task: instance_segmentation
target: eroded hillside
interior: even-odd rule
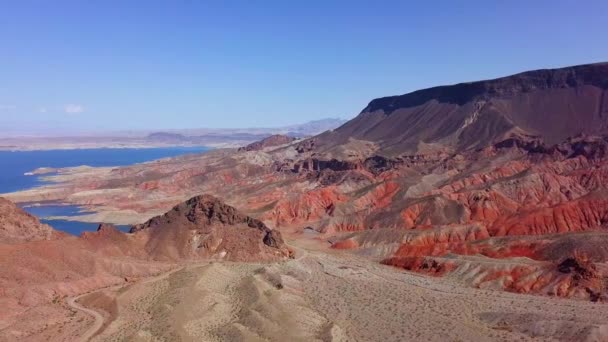
[[[359,116],[339,128],[302,141],[279,140],[284,145],[269,144],[241,150],[216,150],[203,155],[174,158],[121,168],[68,168],[46,178],[54,184],[8,196],[17,202],[51,200],[84,206],[98,213],[79,219],[123,223],[140,223],[192,197],[204,193],[214,194],[271,227],[289,234],[313,236],[320,242],[363,255],[377,261],[414,271],[449,277],[470,286],[601,301],[606,297],[606,227],[608,207],[606,150],[608,118],[605,93],[608,86],[608,63],[549,70],[532,71],[500,79],[433,88],[372,101]]]

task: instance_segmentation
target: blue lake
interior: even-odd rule
[[[59,150],[37,151],[0,151],[0,193],[4,193],[27,189],[43,184],[39,177],[23,175],[41,167],[49,167],[56,168],[86,165],[91,166],[124,166],[169,157],[188,154],[205,152],[210,149],[203,147],[168,147],[166,148],[135,148],[113,149],[104,148],[94,149]],[[41,220],[59,230],[78,235],[84,231],[95,231],[99,223],[88,223],[75,221],[55,220],[46,220],[45,217],[54,216],[72,216],[84,213],[80,207],[49,204],[41,206],[24,206],[25,210],[41,218]],[[127,226],[121,226],[120,230],[128,230]]]
[[[52,219],[45,219],[45,217],[58,216],[73,216],[86,214],[88,213],[78,206],[68,205],[52,205],[30,206],[25,205],[23,209],[32,214],[40,218],[42,223],[48,224],[54,227],[55,229],[67,232],[78,236],[82,231],[94,231],[98,228],[99,223],[82,222],[76,221]],[[115,225],[121,230],[125,232],[129,232],[130,226],[126,225]]]

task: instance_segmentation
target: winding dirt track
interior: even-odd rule
[[[67,305],[76,310],[86,313],[94,318],[94,324],[80,337],[80,341],[86,342],[98,333],[105,323],[105,317],[93,309],[87,308],[76,302],[83,297],[107,289],[107,288],[67,298]],[[139,284],[146,284],[155,282],[166,278],[172,274],[184,268],[183,266],[173,269],[160,275],[140,281]],[[295,253],[295,260],[300,260],[308,255],[308,253],[305,249],[292,245],[288,245]],[[110,288],[117,289],[127,285],[119,285]],[[205,262],[200,264],[207,264]]]
[[[105,288],[73,297],[69,297],[66,301],[67,305],[74,309],[85,313],[94,317],[94,324],[78,339],[83,342],[87,342],[98,333],[105,323],[105,317],[93,309],[87,308],[76,302],[83,297],[98,292],[109,289],[118,289],[128,285],[119,285],[114,287]],[[161,280],[182,269],[184,267],[178,267],[154,277],[147,278],[139,282],[141,284],[145,284],[155,282]]]
[[[572,300],[567,300],[461,287],[451,279],[429,277],[405,272],[375,263],[365,258],[341,252],[314,249],[298,242],[297,246],[291,245],[296,257],[288,261],[268,264],[219,262],[191,263],[154,277],[135,283],[120,294],[118,318],[107,328],[102,328],[105,317],[76,303],[78,296],[67,301],[70,306],[95,317],[95,322],[80,339],[84,341],[142,340],[267,341],[389,341],[422,340],[434,341],[457,340],[493,341],[500,340],[576,340],[601,341],[608,338],[608,308],[604,305]]]
[[[94,322],[92,326],[81,336],[79,340],[85,342],[89,340],[100,330],[103,325],[104,321],[104,317],[96,311],[85,307],[76,302],[80,298],[90,294],[91,293],[86,293],[75,297],[71,297],[67,299],[67,305],[74,309],[85,313],[94,317]]]
[[[93,309],[87,308],[76,302],[83,297],[107,289],[105,288],[91,292],[68,298],[66,300],[67,305],[75,310],[83,312],[93,317],[94,321],[93,325],[80,337],[80,341],[86,342],[98,333],[105,323],[105,317]],[[155,282],[164,279],[183,268],[183,266],[171,270],[160,275],[143,280],[138,283],[142,284],[146,284]],[[288,246],[295,252],[295,260],[300,260],[309,254],[305,249],[291,245]],[[110,288],[117,289],[127,285],[119,285]]]

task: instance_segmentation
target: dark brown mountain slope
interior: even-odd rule
[[[355,118],[334,131],[322,134],[316,138],[315,144],[321,150],[335,150],[336,146],[348,143],[352,139],[373,142],[381,154],[394,155],[406,153],[423,153],[427,151],[441,149],[461,151],[470,148],[480,148],[502,140],[513,134],[538,136],[550,144],[558,143],[569,137],[582,133],[593,134],[605,132],[608,127],[608,96],[604,96],[608,87],[608,62],[563,68],[531,71],[497,79],[430,88],[402,95],[375,99]]]
[[[211,256],[233,260],[270,260],[288,256],[289,252],[279,232],[268,228],[263,222],[245,215],[211,195],[200,195],[192,198],[176,206],[164,215],[155,217],[143,224],[132,227],[131,233],[149,234],[146,250],[155,259],[186,259]]]

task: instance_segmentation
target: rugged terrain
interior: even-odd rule
[[[65,306],[64,302],[67,297],[110,286],[121,285],[174,268],[180,262],[204,260],[275,261],[288,258],[291,252],[285,245],[279,232],[269,229],[262,222],[242,214],[235,209],[208,195],[195,197],[177,206],[165,215],[153,218],[144,224],[132,227],[132,234],[124,234],[112,225],[101,224],[96,232],[86,232],[80,238],[57,232],[50,227],[43,225],[34,217],[27,215],[3,198],[3,207],[11,208],[0,213],[0,223],[13,222],[24,216],[29,219],[23,223],[39,230],[45,229],[44,235],[33,237],[29,230],[24,230],[24,235],[30,242],[15,243],[13,236],[0,242],[0,304],[3,308],[0,318],[0,338],[9,339],[30,337],[35,340],[41,337],[36,330],[52,315],[51,325],[56,328],[70,321],[75,311]]]
[[[302,339],[322,338],[373,340],[413,338],[398,323],[408,322],[424,340],[428,331],[438,331],[433,322],[463,334],[459,339],[539,338],[602,340],[607,332],[595,318],[604,317],[608,290],[608,193],[607,189],[608,115],[608,63],[533,71],[499,79],[438,87],[372,101],[355,119],[332,131],[299,141],[280,140],[238,150],[225,149],[120,168],[68,168],[44,177],[51,185],[6,195],[16,202],[54,201],[80,205],[95,212],[76,219],[135,224],[133,231],[143,241],[139,250],[156,261],[204,260],[210,255],[197,252],[196,246],[240,246],[237,236],[247,237],[246,255],[254,251],[257,256],[276,255],[283,261],[290,251],[268,245],[265,235],[280,232],[294,242],[316,250],[304,258],[265,267],[299,285],[289,291],[272,288],[255,266],[241,263],[186,267],[159,282],[148,283],[142,291],[152,291],[145,307],[128,306],[141,300],[136,292],[125,295],[105,293],[136,315],[153,307],[165,309],[135,327],[117,318],[99,337],[140,336],[145,339],[165,332],[186,338],[274,338],[272,327],[287,322],[260,322],[260,313],[251,307],[269,299],[280,312],[285,292],[296,293],[302,306],[314,312],[304,324],[301,317],[292,318],[295,327],[312,324]],[[194,317],[180,316],[174,308],[186,292],[205,303],[210,300],[239,314],[208,327]],[[380,307],[361,310],[365,297],[374,303],[390,293],[390,300],[381,303],[398,306],[386,320],[388,336],[369,337],[369,329],[347,325],[350,320],[378,326],[370,320],[387,314]],[[195,196],[212,193],[245,213],[218,218],[199,208],[199,203],[215,202]],[[229,287],[204,289],[207,274],[236,277]],[[206,222],[212,216],[220,227],[227,222],[240,227],[207,235]],[[315,300],[315,290],[337,301],[335,311],[327,304]],[[161,332],[152,328],[167,321],[178,322]],[[244,282],[255,298],[239,297],[250,292],[234,287]],[[540,295],[532,298],[494,290]],[[592,310],[592,316],[581,316],[578,310]],[[568,310],[577,312],[574,324],[566,323],[573,317]],[[199,213],[198,219],[190,220],[191,211]],[[198,197],[198,204],[182,202]]]
[[[359,257],[329,251],[299,250],[296,259],[274,264],[214,263],[190,264],[151,282],[136,283],[128,287],[97,292],[81,298],[80,302],[105,315],[104,324],[92,341],[130,340],[237,341],[437,341],[455,340],[472,341],[501,340],[601,340],[606,337],[608,312],[602,305],[574,300],[547,300],[543,298],[459,287],[450,281],[400,272]]]
[[[166,260],[174,260],[216,257],[225,260],[238,260],[242,261],[255,260],[275,260],[288,257],[290,253],[284,243],[280,232],[269,228],[261,221],[243,214],[210,195],[203,195],[194,197],[185,202],[178,205],[164,215],[155,217],[142,224],[133,226],[130,231],[134,235],[144,236],[146,240],[145,248],[146,254],[155,259]]]

